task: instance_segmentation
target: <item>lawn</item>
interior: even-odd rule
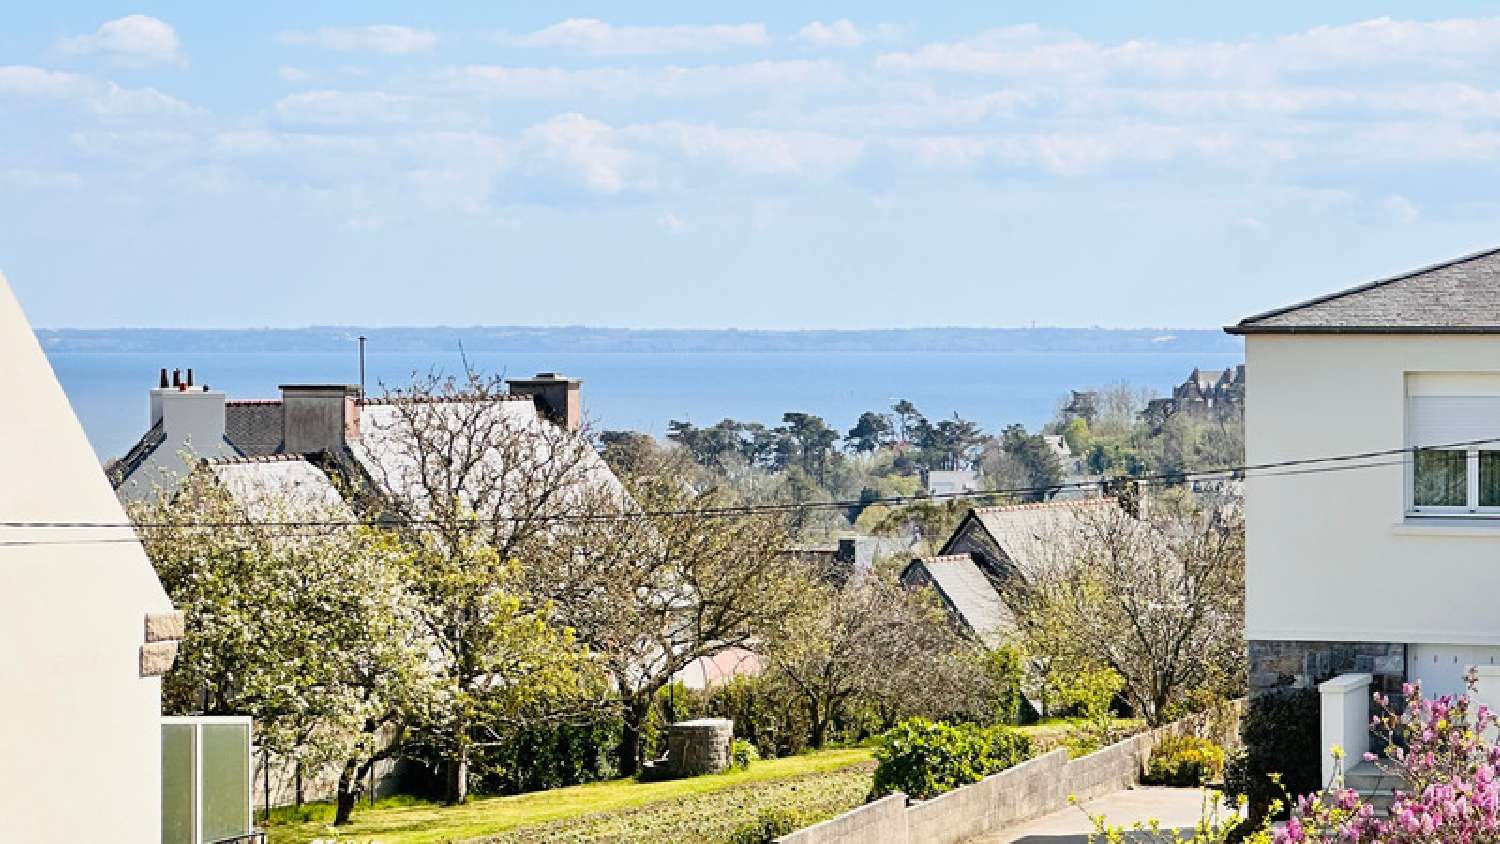
[[[860,805],[870,785],[871,755],[868,748],[845,748],[754,763],[748,770],[666,782],[644,783],[624,779],[505,797],[478,798],[455,808],[401,797],[356,810],[353,823],[336,831],[330,829],[331,806],[304,807],[309,820],[291,821],[285,814],[269,828],[271,844],[323,841],[396,844],[477,840],[504,842],[561,840],[598,842],[632,840],[714,841],[753,817],[760,808],[783,807],[822,818]]]

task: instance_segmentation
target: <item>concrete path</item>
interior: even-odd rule
[[[1177,828],[1190,832],[1201,817],[1203,793],[1200,789],[1142,787],[1113,793],[1083,804],[1082,810],[1075,806],[972,840],[968,844],[1085,844],[1094,827],[1086,815],[1103,815],[1112,826],[1128,827],[1137,821],[1160,820],[1163,829]]]

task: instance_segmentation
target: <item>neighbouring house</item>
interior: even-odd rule
[[[620,491],[619,480],[590,446],[576,452],[578,464],[555,473],[529,472],[559,453],[559,429],[577,437],[582,421],[579,380],[552,373],[508,381],[509,393],[484,402],[394,398],[364,399],[354,385],[282,385],[280,400],[234,401],[193,383],[193,375],[175,375],[150,391],[151,427],[127,457],[113,464],[110,478],[121,501],[137,502],[175,491],[188,472],[207,472],[249,518],[291,518],[333,522],[386,518],[383,505],[393,499],[419,502],[424,494],[400,414],[415,401],[423,403],[419,420],[456,432],[467,424],[514,440],[515,448],[476,455],[475,485],[517,472],[524,476],[566,478],[581,485],[601,485]],[[293,767],[274,761],[268,778],[262,755],[256,754],[255,786],[270,803],[291,802]],[[333,792],[336,768],[306,774],[302,784],[307,799],[323,799]],[[722,682],[724,672],[744,671],[728,656],[721,663],[702,667],[703,683]],[[375,791],[386,794],[398,780],[394,762],[377,765]],[[207,455],[197,447],[200,443],[219,444]]]
[[[0,275],[0,390],[10,411],[0,416],[0,512],[9,526],[0,528],[0,559],[5,585],[0,591],[0,625],[7,645],[0,663],[0,687],[6,692],[0,725],[0,839],[19,842],[161,842],[163,800],[160,677],[172,664],[183,626],[128,523],[69,404],[5,279]],[[86,523],[109,527],[18,527],[25,523]]]
[[[1052,570],[1066,562],[1078,547],[1077,518],[1090,508],[1117,506],[1114,498],[1099,498],[972,508],[935,556],[913,560],[901,573],[901,581],[908,586],[934,588],[956,622],[987,644],[996,645],[1015,630],[1015,615],[1006,603],[1007,586],[1023,582],[1030,575]]]
[[[924,483],[927,492],[934,495],[952,496],[981,491],[983,487],[978,472],[968,468],[968,470],[929,470],[924,473]]]
[[[1171,397],[1149,400],[1141,416],[1154,428],[1159,428],[1168,418],[1179,413],[1211,417],[1232,414],[1244,405],[1246,382],[1246,365],[1239,365],[1223,369],[1195,368],[1184,382],[1174,388]]]
[[[1403,681],[1421,681],[1427,695],[1462,693],[1467,667],[1500,665],[1500,617],[1493,600],[1500,589],[1500,451],[1500,250],[1493,249],[1243,319],[1225,331],[1245,338],[1247,367],[1257,375],[1246,401],[1246,462],[1251,465],[1373,454],[1298,465],[1299,471],[1250,471],[1244,483],[1247,524],[1246,627],[1251,695],[1314,685],[1343,674],[1353,678],[1324,686],[1324,698],[1346,690],[1368,701],[1369,685],[1398,693]]]
[[[856,536],[840,538],[830,544],[796,545],[783,552],[789,558],[814,566],[826,574],[834,582],[841,583],[866,576],[874,570],[876,562],[882,559],[899,558],[908,555],[918,540],[910,536],[891,537]]]

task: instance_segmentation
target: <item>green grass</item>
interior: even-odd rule
[[[867,748],[845,748],[754,763],[748,770],[673,781],[645,783],[624,779],[504,797],[479,798],[461,806],[445,806],[409,798],[395,798],[357,809],[351,824],[336,830],[328,826],[333,808],[324,804],[303,807],[301,819],[286,811],[269,826],[271,844],[299,844],[316,840],[389,844],[420,844],[485,839],[512,832],[501,841],[543,840],[560,835],[571,841],[617,841],[635,838],[634,830],[642,830],[640,840],[658,840],[662,827],[654,813],[679,818],[687,805],[695,812],[716,812],[719,821],[736,825],[750,820],[764,802],[759,795],[766,791],[770,799],[806,803],[811,814],[834,814],[861,802],[869,784],[871,753]],[[860,793],[848,804],[828,811],[829,794]],[[859,769],[827,782],[819,777],[858,765]],[[678,840],[715,840],[710,832],[707,837],[685,837]],[[775,790],[765,784],[794,780]],[[721,800],[708,797],[724,793]]]

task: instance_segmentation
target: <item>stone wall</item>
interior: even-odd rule
[[[705,718],[674,723],[668,726],[668,745],[667,766],[671,777],[689,777],[726,771],[730,765],[730,749],[733,737],[733,720]]]
[[[1387,692],[1398,692],[1405,679],[1405,644],[1394,643],[1250,640],[1249,645],[1249,692],[1253,696],[1285,688],[1309,688],[1338,675],[1348,673],[1369,673],[1375,677],[1373,688]]]
[[[1229,713],[1193,717],[1126,739],[1082,758],[1069,760],[1066,749],[1057,749],[974,783],[908,807],[906,797],[899,793],[777,839],[780,844],[953,844],[1068,807],[1070,798],[1084,801],[1137,784],[1157,742],[1167,735],[1199,735],[1219,741],[1233,741],[1242,707],[1237,702]]]

